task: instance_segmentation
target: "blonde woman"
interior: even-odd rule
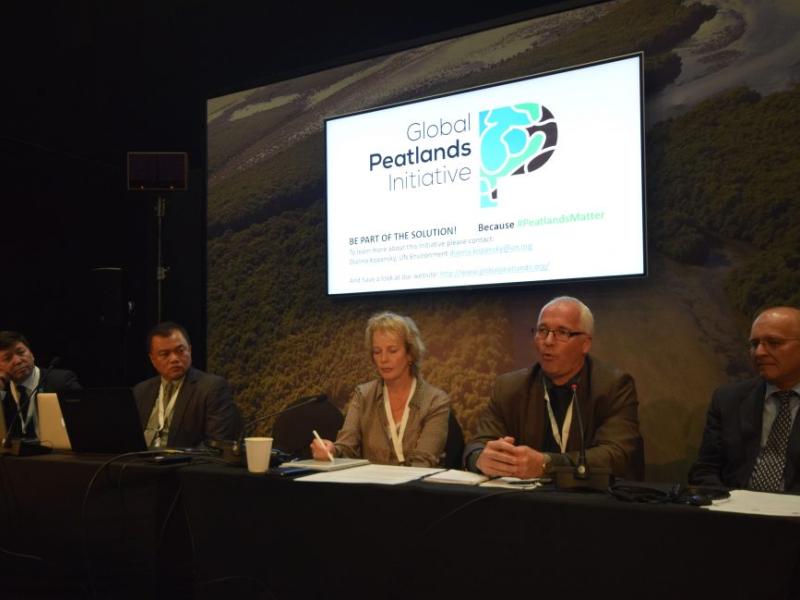
[[[378,379],[357,386],[350,401],[345,421],[335,442],[314,440],[311,444],[312,455],[318,460],[326,460],[329,452],[336,457],[367,458],[371,463],[429,467],[440,466],[447,437],[449,413],[449,398],[445,392],[425,382],[419,374],[419,364],[426,350],[418,328],[411,318],[384,311],[369,318],[365,334],[365,346],[377,371]]]

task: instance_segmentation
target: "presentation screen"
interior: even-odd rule
[[[330,118],[325,121],[327,254],[327,292],[334,295],[635,276],[646,275],[642,54],[638,53],[459,92]]]

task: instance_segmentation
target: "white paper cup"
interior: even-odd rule
[[[273,440],[271,437],[246,437],[245,441],[248,472],[256,473],[264,473],[268,470]]]

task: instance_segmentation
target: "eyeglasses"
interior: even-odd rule
[[[567,342],[572,338],[579,335],[586,335],[586,332],[577,331],[573,331],[563,328],[551,329],[543,325],[531,329],[531,331],[537,339],[545,340],[551,332],[552,333],[556,341],[563,342]]]
[[[749,348],[751,352],[755,352],[758,349],[759,345],[763,345],[765,349],[772,350],[779,349],[789,341],[795,340],[800,340],[800,338],[782,338],[768,337],[766,338],[754,338],[749,341]]]

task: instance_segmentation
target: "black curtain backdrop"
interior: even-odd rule
[[[308,9],[295,3],[160,1],[101,3],[85,0],[67,3],[14,1],[5,9],[3,109],[0,113],[0,166],[3,182],[0,329],[21,330],[29,337],[39,364],[61,355],[65,367],[76,370],[85,386],[131,384],[150,374],[150,368],[143,350],[143,336],[156,319],[156,193],[125,191],[126,151],[186,151],[189,155],[189,190],[166,195],[164,262],[169,268],[163,291],[162,317],[185,323],[192,335],[195,365],[206,366],[205,99],[248,86],[270,82],[443,36],[443,32],[474,30],[526,13],[557,10],[592,2],[494,2],[468,8],[405,4],[389,10],[385,4],[359,2]]]

